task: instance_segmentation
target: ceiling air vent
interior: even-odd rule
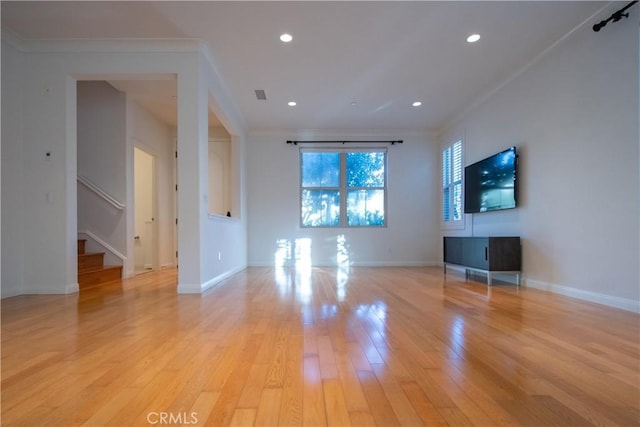
[[[257,99],[260,100],[266,100],[266,94],[264,90],[255,90],[255,94]]]

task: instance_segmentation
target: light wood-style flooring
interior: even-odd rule
[[[2,426],[126,426],[173,425],[444,426],[636,426],[640,424],[640,336],[639,315],[541,291],[507,285],[489,287],[434,268],[345,268],[298,269],[249,268],[201,295],[176,295],[176,270],[154,272],[66,296],[20,296],[2,300],[1,421]]]

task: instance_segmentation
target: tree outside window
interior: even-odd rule
[[[386,226],[386,150],[331,151],[301,150],[301,226],[306,227],[339,227]]]

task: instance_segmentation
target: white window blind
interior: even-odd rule
[[[443,150],[442,155],[442,217],[444,222],[448,223],[462,220],[462,183],[463,177],[462,154],[462,140],[458,140]]]

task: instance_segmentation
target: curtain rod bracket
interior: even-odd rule
[[[624,13],[626,10],[638,2],[637,0],[629,2],[626,6],[619,10],[613,13],[610,17],[605,20],[603,20],[596,24],[592,26],[593,31],[598,32],[604,27],[611,21],[615,23],[624,18],[628,18],[630,13]]]

